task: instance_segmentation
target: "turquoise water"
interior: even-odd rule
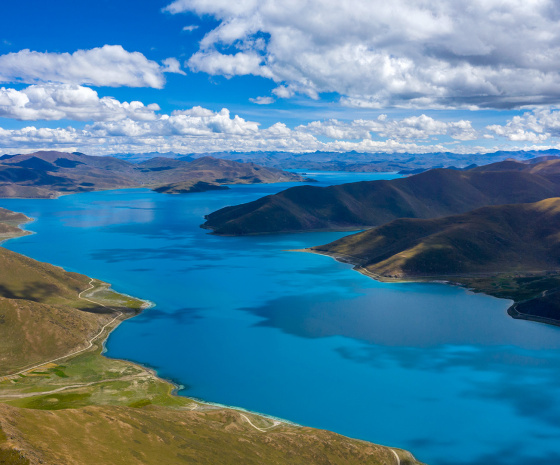
[[[379,443],[411,450],[419,459],[433,465],[516,465],[560,463],[560,328],[510,319],[505,312],[510,302],[439,284],[388,284],[374,281],[327,257],[287,251],[333,241],[344,233],[313,233],[248,237],[216,237],[199,228],[204,215],[226,205],[242,203],[283,189],[292,184],[236,186],[229,190],[169,197],[143,189],[111,191],[64,196],[56,200],[0,200],[0,205],[38,219],[27,227],[38,234],[6,242],[6,248],[113,283],[116,290],[157,302],[156,307],[121,325],[107,340],[108,355],[140,362],[157,369],[159,374],[184,386],[180,393],[209,401],[233,405]],[[321,185],[382,177],[376,174],[317,173]]]

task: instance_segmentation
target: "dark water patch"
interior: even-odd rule
[[[473,388],[465,392],[465,396],[470,396],[484,399],[497,400],[508,403],[514,409],[518,415],[534,419],[547,424],[555,428],[560,428],[560,412],[558,376],[555,377],[554,383],[547,384],[550,388],[545,390],[538,388],[543,386],[542,382],[518,380],[517,376],[501,375],[499,383],[473,383]]]
[[[145,313],[144,318],[151,320],[163,320],[182,325],[187,324],[193,324],[198,320],[204,318],[203,314],[204,310],[200,308],[196,308],[184,307],[186,308],[177,309],[172,312],[167,312],[157,309],[158,308],[152,309]],[[143,324],[140,318],[131,320],[131,324]]]

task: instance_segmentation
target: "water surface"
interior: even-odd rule
[[[393,284],[376,282],[325,256],[286,251],[326,243],[348,233],[313,233],[243,237],[216,237],[199,228],[204,215],[224,206],[249,201],[293,184],[234,186],[231,190],[171,196],[140,189],[111,191],[64,196],[56,200],[0,200],[0,205],[38,219],[27,227],[38,234],[6,242],[6,248],[113,283],[114,289],[157,302],[156,307],[121,325],[107,340],[108,356],[133,360],[156,368],[159,374],[183,385],[182,394],[278,416],[299,423],[413,451],[418,458],[433,465],[475,465],[560,463],[560,328],[510,319],[505,312],[510,302],[439,284]],[[392,174],[317,173],[322,185],[366,179],[391,178]]]

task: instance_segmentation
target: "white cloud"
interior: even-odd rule
[[[560,137],[560,110],[538,109],[531,112],[527,112],[520,116],[515,116],[504,125],[500,125],[496,124],[487,126],[487,129],[497,135],[505,137],[512,141],[528,141],[537,143],[542,142],[552,137]]]
[[[180,62],[175,58],[170,57],[162,61],[163,67],[162,66],[162,71],[166,73],[173,73],[177,74],[186,75],[186,74],[181,68]]]
[[[267,96],[260,96],[258,97],[249,99],[250,102],[260,105],[267,105],[271,104],[275,102],[274,98]]]
[[[130,119],[125,119],[118,121],[98,122],[86,127],[87,131],[94,137],[182,137],[204,137],[215,138],[216,136],[225,137],[237,136],[242,137],[252,137],[259,133],[259,123],[248,121],[236,115],[231,117],[229,110],[224,108],[218,113],[198,106],[188,110],[175,111],[170,115],[159,115],[157,119],[141,121]]]
[[[142,151],[174,151],[182,153],[195,152],[275,150],[301,152],[318,151],[401,152],[422,153],[447,150],[459,152],[472,151],[478,148],[456,145],[452,149],[432,138],[442,136],[457,137],[456,131],[474,132],[469,121],[442,122],[423,115],[395,120],[382,115],[374,120],[359,120],[344,122],[336,120],[316,121],[292,129],[280,122],[263,129],[258,123],[233,115],[225,108],[217,112],[198,106],[186,110],[175,111],[170,114],[158,114],[149,110],[149,117],[140,117],[134,112],[123,118],[110,118],[87,125],[83,129],[67,128],[38,128],[34,126],[10,130],[0,128],[0,144],[4,151],[18,152],[42,148],[77,150],[95,154]],[[89,101],[86,97],[67,96],[66,101],[70,103]],[[93,94],[89,94],[94,109],[102,105]],[[319,140],[316,136],[326,136],[333,140],[326,142]],[[12,100],[25,99],[20,94],[14,94]],[[116,101],[117,107],[125,105]]]
[[[182,29],[183,32],[191,32],[199,28],[199,26],[197,25],[187,25],[189,26],[184,26]]]
[[[202,71],[212,75],[222,75],[229,77],[240,75],[253,75],[267,77],[271,77],[270,72],[265,68],[261,66],[262,57],[255,53],[251,52],[241,52],[231,55],[225,55],[215,51],[209,51],[202,53],[196,53],[189,61],[189,65],[198,71]]]
[[[463,120],[452,122],[439,121],[423,114],[419,116],[413,116],[398,120],[389,120],[386,115],[382,115],[376,120],[355,120],[349,123],[333,120],[312,122],[306,125],[298,126],[297,130],[309,132],[315,135],[322,135],[332,139],[354,140],[367,139],[372,139],[372,133],[379,137],[397,141],[414,139],[420,141],[428,140],[434,136],[447,135],[454,139],[461,140],[473,140],[478,137],[478,133],[472,126],[470,121]]]
[[[165,60],[163,66],[145,57],[141,52],[129,52],[119,45],[104,45],[106,46],[85,50],[79,50],[73,53],[52,53],[31,51],[27,49],[14,53],[0,55],[0,82],[9,83],[21,82],[30,84],[47,82],[116,87],[122,86],[163,88],[165,81],[164,73],[182,73],[178,61],[173,58]]]
[[[443,0],[432,2],[417,0],[350,0],[346,1],[310,0],[303,2],[292,0],[176,0],[165,9],[172,14],[184,12],[214,16],[220,23],[200,42],[200,49],[187,63],[193,70],[229,76],[251,74],[270,78],[280,85],[274,92],[277,97],[288,98],[297,92],[312,96],[324,92],[336,92],[342,95],[342,104],[359,107],[380,108],[388,105],[437,108],[450,107],[509,107],[560,102],[560,20],[560,4],[554,0]]]
[[[0,88],[0,117],[12,118],[19,120],[54,120],[67,119],[81,121],[104,121],[121,120],[127,118],[134,120],[153,120],[157,118],[155,112],[161,108],[156,104],[145,105],[140,101],[121,102],[111,97],[99,97],[97,92],[90,88],[77,85],[65,84],[45,84],[43,85],[32,85],[20,91],[12,88]]]

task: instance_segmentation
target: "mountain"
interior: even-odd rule
[[[206,157],[193,160],[188,158],[177,159],[158,157],[135,164],[117,158],[90,156],[79,153],[70,153],[50,151],[2,157],[0,161],[0,197],[53,198],[65,193],[83,192],[99,190],[135,187],[164,187],[168,184],[184,182],[201,182],[222,184],[286,182],[296,182],[305,180],[302,176],[272,168],[266,168],[250,163],[243,163]]]
[[[360,263],[360,267],[375,275],[396,278],[477,274],[544,272],[560,270],[560,198],[553,198],[534,203],[492,206],[485,207],[463,214],[434,219],[398,219],[379,227],[345,237],[327,245],[312,247],[314,251],[347,257]]]
[[[148,153],[117,153],[110,155],[113,157],[128,161],[132,163],[137,163],[148,160],[154,158],[169,158],[171,159],[181,157],[187,157],[192,160],[194,158],[186,156],[173,152],[150,152]]]
[[[475,153],[459,154],[448,152],[426,153],[422,154],[400,153],[365,153],[353,151],[347,152],[328,152],[320,151],[299,153],[295,152],[268,151],[246,152],[218,152],[202,154],[189,154],[188,156],[194,158],[205,156],[242,162],[253,162],[263,166],[283,169],[364,172],[391,172],[424,170],[454,166],[462,168],[474,164],[483,165],[511,158],[529,161],[539,157],[559,158],[560,150],[552,149],[541,151],[534,150],[522,151],[499,151],[491,153]]]
[[[202,227],[210,229],[217,235],[241,235],[314,230],[350,230],[363,229],[383,224],[398,218],[435,218],[468,211],[486,205],[533,202],[560,195],[560,160],[546,160],[535,164],[507,161],[467,170],[435,169],[405,178],[344,184],[329,187],[299,186],[241,205],[227,207],[207,215],[206,220]]]
[[[208,465],[252,465],[275,464],[306,465],[371,465],[394,464],[398,458],[399,465],[422,465],[407,452],[349,438],[327,431],[297,426],[280,426],[271,430],[257,429],[248,422],[257,422],[258,428],[267,427],[259,418],[249,413],[241,413],[235,410],[204,406],[196,409],[188,408],[181,409],[150,406],[140,408],[106,405],[56,410],[43,410],[14,407],[0,404],[0,463],[18,465],[54,464],[75,465],[163,465],[193,464]],[[3,453],[14,461],[4,461]]]
[[[332,256],[340,260],[355,264],[357,269],[375,278],[447,280],[464,284],[470,288],[500,297],[513,299],[516,303],[508,310],[512,316],[560,325],[560,198],[552,198],[533,203],[484,207],[464,214],[435,219],[399,219],[367,231],[347,236],[329,244],[313,247],[311,251]]]
[[[273,168],[267,168],[251,163],[244,163],[210,157],[204,157],[193,160],[157,158],[138,164],[137,169],[152,183],[175,183],[194,180],[222,184],[242,184],[288,182],[295,182],[305,180],[300,175]]]

